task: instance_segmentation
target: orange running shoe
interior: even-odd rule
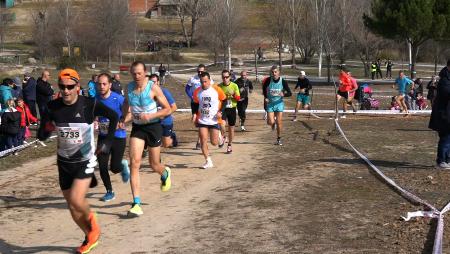
[[[89,215],[89,221],[91,225],[91,229],[82,244],[77,250],[77,253],[81,254],[85,254],[88,253],[94,248],[98,245],[98,241],[100,237],[100,228],[97,222],[96,215],[95,213],[91,212]]]

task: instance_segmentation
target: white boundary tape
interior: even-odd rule
[[[19,150],[22,150],[34,144],[34,143],[38,143],[43,146],[45,147],[46,145],[42,142],[37,139],[33,141],[20,146],[14,147],[10,149],[5,150],[0,152],[0,159],[8,155],[9,154]],[[56,136],[51,136],[50,139],[56,138]]]
[[[397,110],[360,110],[356,112],[347,111],[345,114],[350,115],[356,114],[357,115],[405,115],[405,113],[401,113]],[[301,114],[334,114],[336,110],[299,110],[298,113]],[[411,115],[429,115],[431,114],[431,110],[412,110],[408,112]],[[265,109],[249,109],[245,111],[247,112],[245,113],[265,113]],[[191,112],[191,109],[185,109],[177,109],[177,112]],[[295,110],[284,110],[284,113],[295,113]],[[339,114],[344,114],[343,110],[339,110]]]
[[[385,175],[363,154],[356,149],[350,142],[343,131],[339,124],[338,119],[335,119],[336,126],[338,130],[347,143],[359,157],[365,161],[383,180],[402,194],[402,196],[412,201],[423,205],[431,209],[431,211],[424,211],[408,212],[406,217],[401,216],[405,221],[409,221],[412,217],[425,217],[436,218],[438,219],[438,223],[435,235],[433,250],[432,254],[442,254],[442,244],[444,224],[443,218],[445,213],[450,209],[450,202],[440,211],[426,201],[411,193],[401,187],[391,179]]]

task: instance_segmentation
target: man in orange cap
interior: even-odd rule
[[[100,102],[79,95],[80,85],[80,78],[78,73],[72,69],[65,69],[60,72],[58,81],[61,97],[52,101],[48,105],[49,113],[42,116],[41,123],[38,133],[38,139],[43,140],[48,138],[53,130],[57,130],[57,163],[59,174],[59,182],[63,195],[66,200],[73,219],[85,234],[85,239],[82,244],[77,250],[77,253],[87,253],[97,245],[100,234],[100,230],[95,214],[91,212],[86,197],[87,192],[90,186],[96,186],[96,181],[94,175],[94,168],[97,164],[96,153],[108,153],[114,138],[114,134],[118,123],[118,117],[116,113]],[[104,143],[96,150],[94,139],[94,128],[93,124],[95,116],[102,116],[108,118],[110,122],[107,135]]]

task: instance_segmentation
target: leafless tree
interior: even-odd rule
[[[289,0],[271,0],[267,6],[267,8],[265,11],[265,18],[267,23],[269,24],[268,27],[269,32],[273,39],[277,41],[278,55],[278,61],[281,69],[282,63],[282,54],[284,42],[289,40],[289,23],[290,25],[288,11],[286,11],[285,6],[289,5]]]
[[[370,10],[370,0],[362,0],[360,1],[355,1],[352,3],[353,9],[352,15],[356,17],[353,21],[349,23],[349,31],[348,35],[352,42],[352,46],[351,50],[358,56],[364,66],[365,72],[365,76],[368,77],[369,75],[369,64],[371,60],[375,58],[379,54],[380,48],[388,42],[372,33],[365,27],[362,19],[363,13],[368,13]]]
[[[34,23],[34,31],[32,35],[33,36],[33,40],[36,45],[38,49],[38,55],[44,63],[46,58],[49,45],[48,32],[49,34],[49,19],[51,2],[48,0],[38,0],[36,4],[36,8],[33,8],[30,13]]]
[[[4,46],[5,36],[5,35],[7,32],[11,23],[12,23],[12,17],[10,13],[5,9],[4,8],[0,8],[0,51],[2,51]]]
[[[115,48],[119,50],[127,42],[128,38],[132,37],[135,27],[135,21],[128,11],[128,0],[96,0],[92,2],[92,11],[88,12],[89,14],[91,27],[90,28],[96,32],[94,36],[96,44],[105,50],[108,60],[108,68],[111,68],[112,57],[114,53],[113,50]]]
[[[211,7],[214,3],[214,1],[206,0],[176,0],[177,6],[177,14],[180,19],[183,34],[185,41],[189,48],[193,44],[197,29],[198,25],[198,22],[201,17],[205,17],[210,11]],[[190,28],[187,27],[190,20]]]

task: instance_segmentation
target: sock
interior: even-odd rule
[[[140,197],[134,197],[133,202],[133,203],[138,204],[142,203],[141,202]]]
[[[164,181],[167,179],[168,175],[167,169],[166,171],[165,168],[161,176],[161,180]]]

